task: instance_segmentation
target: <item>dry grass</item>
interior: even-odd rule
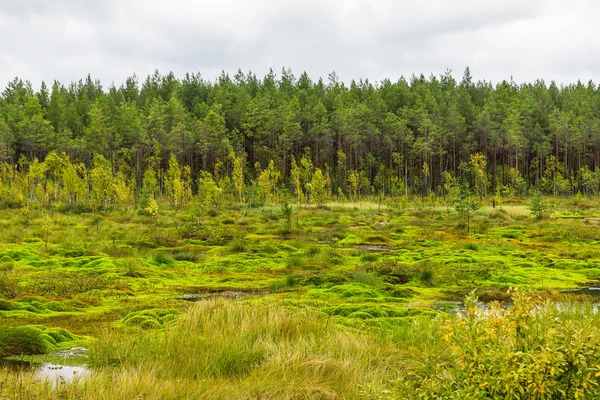
[[[263,399],[318,399],[361,398],[391,392],[389,385],[406,373],[415,359],[405,347],[412,339],[404,337],[400,346],[398,338],[384,338],[343,329],[319,315],[303,311],[293,312],[276,305],[239,302],[212,301],[197,304],[190,312],[164,331],[139,331],[138,335],[118,330],[107,330],[101,339],[91,350],[91,362],[98,368],[90,377],[74,383],[62,383],[56,388],[27,374],[16,375],[6,370],[0,371],[0,387],[4,398],[17,399],[41,398],[52,399]],[[416,344],[416,331],[407,329],[403,334],[412,337]]]

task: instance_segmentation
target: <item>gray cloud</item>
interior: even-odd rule
[[[401,75],[440,73],[451,68],[458,78],[468,64],[476,78],[497,81],[513,76],[517,82],[532,81],[538,78],[564,83],[592,79],[600,81],[600,44],[594,36],[596,20],[600,15],[600,5],[584,0],[565,2],[537,0],[430,0],[426,1],[360,0],[228,0],[212,1],[172,0],[168,2],[155,0],[3,0],[0,9],[0,87],[16,76],[31,80],[37,87],[42,80],[67,82],[84,78],[89,72],[106,86],[113,81],[118,84],[134,73],[142,77],[157,69],[178,74],[200,71],[205,78],[214,79],[223,69],[229,72],[252,70],[260,76],[272,67],[278,72],[282,66],[290,67],[298,75],[305,70],[315,79],[335,70],[343,80],[366,78],[375,81],[385,78],[397,79]]]

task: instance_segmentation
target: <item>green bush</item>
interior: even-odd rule
[[[555,399],[600,398],[600,389],[597,378],[600,374],[600,320],[593,312],[592,308],[579,305],[575,311],[548,302],[544,303],[524,291],[515,291],[513,295],[514,305],[507,310],[495,302],[486,313],[478,307],[476,298],[472,295],[465,300],[466,310],[462,318],[454,317],[443,320],[440,333],[449,346],[450,353],[444,362],[442,373],[432,374],[412,383],[416,386],[414,398],[463,399]]]

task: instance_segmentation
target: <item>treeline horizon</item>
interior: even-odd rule
[[[513,80],[495,83],[473,80],[468,67],[459,82],[448,72],[439,76],[402,78],[392,83],[388,78],[374,84],[365,79],[344,84],[334,72],[324,79],[312,80],[306,73],[296,76],[286,68],[278,75],[272,71],[262,78],[239,71],[233,77],[223,72],[215,81],[205,80],[198,74],[187,74],[181,79],[157,71],[140,82],[134,74],[121,85],[105,88],[91,77],[65,85],[56,81],[49,87],[44,81],[36,92],[30,82],[16,78],[7,85],[0,97],[0,160],[2,164],[2,185],[10,185],[16,174],[28,175],[34,165],[40,182],[64,186],[61,165],[71,164],[71,173],[91,186],[91,172],[98,164],[132,194],[144,187],[144,177],[156,180],[159,193],[169,186],[168,176],[175,166],[186,175],[188,190],[197,190],[197,179],[209,172],[219,186],[227,185],[242,198],[244,193],[233,182],[257,182],[266,170],[275,186],[309,194],[313,175],[318,169],[325,196],[352,197],[363,195],[447,195],[454,184],[469,184],[477,194],[525,195],[533,191],[557,195],[600,193],[600,88],[592,82],[557,86],[554,82],[547,85],[543,80],[517,85]]]

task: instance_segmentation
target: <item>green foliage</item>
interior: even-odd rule
[[[170,200],[171,206],[177,209],[184,205],[185,199],[185,190],[180,167],[178,162],[175,156],[172,153],[169,159],[169,166],[166,172],[166,191]]]
[[[18,280],[13,272],[9,270],[10,271],[0,271],[0,296],[6,298],[11,299],[17,297],[21,293],[22,289],[20,288]]]
[[[530,201],[529,209],[532,214],[538,219],[542,219],[544,217],[548,215],[549,209],[548,205],[542,194],[539,192],[535,192]]]
[[[473,213],[479,209],[477,202],[471,197],[471,193],[468,186],[460,189],[459,198],[456,200],[455,207],[459,217],[467,224],[467,233],[470,233],[471,229],[471,220]]]
[[[276,283],[271,284],[270,289],[269,287],[270,292],[276,292],[280,291],[284,289],[291,288],[296,284],[296,278],[292,275],[287,275],[283,280],[275,282]]]
[[[122,269],[124,270],[124,275],[133,278],[143,277],[143,267],[141,261],[137,259],[126,258],[121,260]],[[160,258],[158,262],[160,263]],[[161,253],[156,253],[159,254]]]
[[[315,170],[311,180],[308,186],[308,190],[310,194],[310,198],[319,206],[323,205],[324,202],[327,196],[326,190],[327,180],[320,168],[315,169]]]
[[[113,203],[114,199],[113,173],[111,165],[109,161],[99,154],[94,154],[93,167],[90,172],[90,182],[92,187],[91,194],[92,202],[96,208],[106,208]]]
[[[469,296],[465,302],[466,310],[462,318],[446,319],[442,324],[441,334],[450,347],[450,356],[442,374],[431,375],[418,383],[417,398],[444,398],[477,399],[500,398],[528,398],[549,399],[596,398],[600,393],[596,379],[600,374],[600,357],[597,350],[600,346],[598,317],[590,318],[584,311],[562,311],[549,302],[543,303],[530,294],[517,289],[512,296],[514,303],[509,309],[502,308],[498,303],[492,305],[486,313],[480,309],[474,296]]]
[[[212,174],[203,171],[198,181],[198,194],[190,206],[190,211],[198,221],[203,217],[207,216],[211,211],[215,211],[221,203],[222,199],[221,200],[222,189],[218,187],[213,179]]]
[[[44,83],[36,93],[32,85],[17,78],[8,84],[0,99],[0,205],[16,209],[25,205],[72,207],[80,211],[83,204],[94,211],[137,206],[143,216],[150,201],[166,199],[178,211],[190,200],[201,172],[214,173],[213,179],[225,195],[235,196],[240,202],[275,204],[280,189],[294,194],[299,209],[304,201],[322,206],[332,194],[357,202],[358,198],[400,196],[452,196],[452,184],[469,184],[483,205],[486,195],[500,191],[504,197],[523,196],[532,187],[552,196],[580,193],[585,197],[600,193],[600,174],[595,164],[598,145],[592,134],[600,119],[595,112],[593,85],[544,85],[542,81],[518,86],[508,80],[492,87],[487,81],[474,82],[468,69],[459,83],[449,74],[414,79],[347,85],[342,85],[333,74],[328,84],[303,74],[302,80],[287,71],[278,77],[273,72],[261,78],[240,72],[232,78],[226,74],[211,82],[192,74],[178,80],[173,74],[151,74],[139,86],[137,77],[130,77],[124,86],[105,88],[90,78],[71,84],[54,83],[50,93]]]
[[[381,285],[381,280],[374,274],[361,269],[359,269],[354,272],[353,277],[354,280],[367,286],[377,287]]]
[[[291,230],[292,220],[292,213],[293,211],[291,206],[288,202],[284,202],[281,207],[282,215],[286,222],[286,226],[287,230]]]
[[[272,204],[275,202],[275,190],[281,176],[280,172],[276,168],[273,160],[270,160],[267,169],[260,172],[257,183],[259,188],[260,194],[264,202]]]

